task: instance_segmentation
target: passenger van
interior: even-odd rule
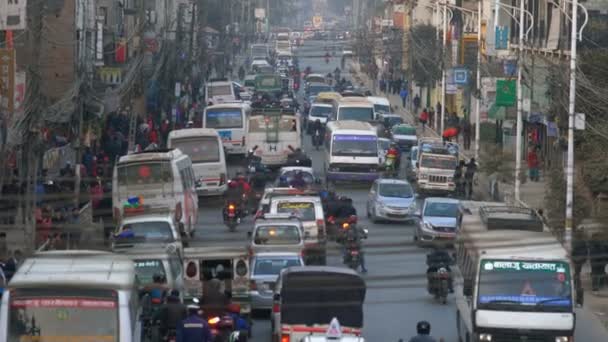
[[[141,309],[134,266],[132,261],[124,257],[105,252],[80,250],[80,251],[41,252],[25,260],[12,279],[8,288],[4,293],[0,307],[0,341],[18,342],[24,341],[101,341],[140,342],[142,334]]]
[[[249,119],[248,132],[246,141],[247,145],[247,149],[253,151],[255,155],[261,157],[263,164],[269,166],[282,166],[286,164],[288,159],[288,155],[296,149],[301,147],[300,122],[299,118],[293,114],[282,113],[280,109],[270,109],[264,111],[253,113]]]
[[[326,172],[326,181],[329,182],[336,180],[359,180],[372,181],[378,178],[380,158],[378,148],[378,138],[376,130],[371,124],[359,121],[348,120],[344,121],[334,121],[327,124],[326,132],[326,136],[324,140],[325,148],[325,157],[324,164]]]
[[[221,138],[226,153],[231,154],[246,154],[245,139],[248,126],[248,117],[251,113],[251,109],[249,105],[242,103],[231,103],[216,105],[206,107],[203,113],[202,124],[202,128],[215,129]]]
[[[237,101],[237,96],[234,89],[232,82],[226,79],[212,79],[206,84],[205,89],[205,103],[211,103],[215,104],[228,103]]]
[[[365,98],[359,97],[344,97],[335,102],[332,115],[332,120],[335,121],[352,120],[372,123],[375,119],[374,105],[370,101]]]
[[[215,129],[201,128],[190,128],[188,129],[174,130],[169,133],[167,144],[169,148],[177,148],[190,157],[194,174],[196,192],[200,196],[223,195],[227,188],[226,182],[227,174],[226,158],[220,137]]]
[[[385,97],[368,96],[367,99],[369,101],[373,104],[374,110],[374,120],[377,120],[379,114],[386,114],[391,113],[391,106],[389,100]]]
[[[198,217],[198,197],[196,193],[194,173],[190,157],[178,149],[166,150],[147,151],[121,156],[114,168],[112,186],[113,217],[119,223],[122,219],[125,207],[129,200],[138,197],[142,200],[139,204],[145,207],[167,207],[174,212],[176,220],[184,225],[184,231],[192,237]]]

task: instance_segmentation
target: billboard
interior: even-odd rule
[[[16,30],[24,30],[26,27],[26,16],[27,0],[0,0],[0,31],[7,30],[7,31]]]

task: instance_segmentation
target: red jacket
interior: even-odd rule
[[[527,161],[529,169],[530,168],[534,168],[538,167],[539,163],[537,154],[533,151],[530,151],[527,156]]]

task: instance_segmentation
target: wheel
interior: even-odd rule
[[[378,223],[379,221],[379,220],[375,212],[375,208],[371,215],[371,218],[370,219],[372,223]]]
[[[462,338],[461,325],[460,313],[458,309],[456,312],[457,334],[458,340],[458,342],[462,342]]]
[[[372,217],[371,216],[369,208],[369,202],[366,207],[366,215],[368,219]]]

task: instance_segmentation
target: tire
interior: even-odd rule
[[[372,211],[371,217],[370,219],[372,223],[377,224],[375,223],[379,223],[379,220],[376,214],[375,213],[375,208],[373,213]]]

